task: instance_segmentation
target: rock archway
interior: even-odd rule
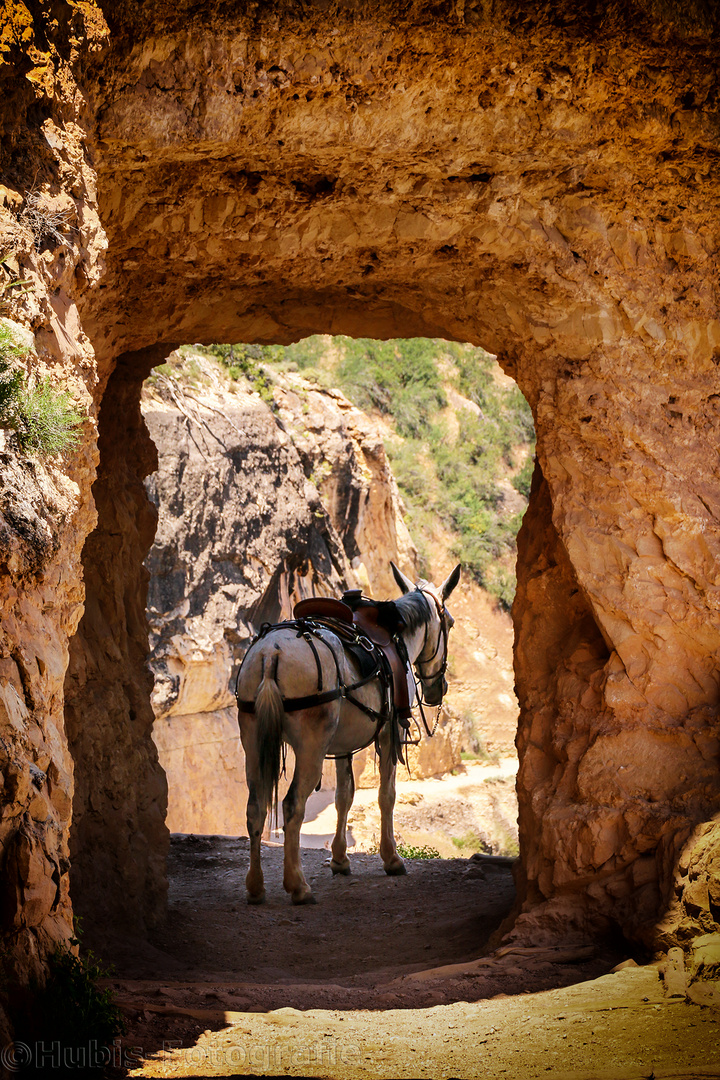
[[[284,343],[313,332],[385,336],[437,336],[479,343],[497,353],[534,408],[539,464],[520,544],[516,628],[524,914],[516,925],[592,931],[613,925],[652,944],[718,925],[718,897],[704,868],[686,890],[674,877],[683,846],[718,813],[718,578],[720,487],[717,462],[720,341],[717,190],[718,90],[711,16],[655,15],[651,0],[598,16],[594,4],[306,4],[261,3],[241,16],[225,3],[148,3],[100,3],[110,34],[85,11],[85,32],[101,49],[84,49],[81,29],[66,59],[38,40],[27,64],[36,73],[42,49],[68,79],[45,88],[47,118],[32,111],[28,90],[13,118],[45,133],[45,170],[56,190],[76,207],[79,241],[72,274],[35,256],[46,355],[84,379],[99,408],[98,528],[85,547],[86,614],[73,644],[66,689],[76,783],[73,896],[79,907],[139,921],[155,919],[163,907],[164,790],[150,738],[142,561],[153,527],[139,481],[153,459],[137,406],[142,382],[159,353],[182,341],[236,340]],[[75,538],[91,524],[88,457],[75,473],[80,487]],[[63,591],[65,642],[79,601],[78,568]],[[60,840],[42,856],[59,867],[68,828],[60,813]],[[48,926],[52,908],[43,900],[27,933]],[[42,603],[28,578],[28,604]],[[72,76],[85,98],[72,98]]]

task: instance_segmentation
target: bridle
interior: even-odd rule
[[[428,647],[428,637],[430,622],[426,623],[423,644],[414,665],[420,680],[420,686],[416,683],[417,699],[424,725],[428,736],[432,737],[438,726],[443,696],[447,689],[445,678],[448,661],[448,637],[453,621],[443,602],[429,586],[427,582],[419,582],[415,587],[425,598],[432,600],[439,615],[440,627],[435,647],[429,656],[422,656]],[[431,730],[425,716],[423,705],[434,707],[424,696],[441,681],[444,685],[442,689],[435,719]],[[434,662],[442,649],[442,658],[439,668],[430,674],[424,674],[422,668]],[[425,686],[429,679],[429,686]]]
[[[448,661],[448,634],[452,624],[452,618],[440,598],[424,583],[420,583],[415,587],[427,598],[431,598],[434,603],[438,613],[440,622],[440,629],[435,647],[430,656],[422,657],[428,645],[427,639],[430,623],[426,623],[423,644],[415,664],[423,681],[430,678],[434,682],[446,673]],[[440,668],[431,674],[425,675],[421,669],[421,665],[432,664],[443,646],[443,654]]]

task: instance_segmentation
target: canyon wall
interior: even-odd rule
[[[259,3],[240,12],[229,2],[8,2],[0,24],[3,236],[19,279],[33,281],[9,312],[35,339],[34,370],[49,371],[89,407],[83,447],[67,462],[3,461],[2,675],[7,738],[3,936],[16,973],[23,978],[69,928],[67,860],[72,764],[76,778],[72,900],[89,911],[102,903],[131,920],[155,918],[163,910],[163,784],[151,740],[143,571],[152,519],[139,494],[148,459],[137,408],[142,380],[169,348],[182,341],[290,341],[314,331],[376,336],[437,336],[479,343],[497,354],[533,406],[539,466],[520,549],[515,678],[522,711],[519,737],[523,918],[588,933],[610,924],[653,945],[719,926],[711,822],[720,804],[718,757],[720,312],[717,159],[720,128],[716,14],[709,4],[556,2],[307,4]],[[30,190],[68,214],[63,243],[36,237],[21,222]],[[97,412],[108,436],[95,495],[100,532],[78,553],[96,518],[92,496]],[[87,615],[73,646],[67,732],[62,718],[64,672],[85,589]]]
[[[92,345],[82,330],[76,303],[79,286],[96,287],[101,274],[105,239],[97,210],[96,175],[88,159],[79,115],[83,100],[76,79],[79,52],[100,48],[108,32],[102,14],[90,4],[76,5],[56,3],[54,26],[22,5],[5,5],[0,17],[0,254],[0,312],[4,327],[26,351],[21,367],[68,389],[86,416],[78,451],[64,459],[43,459],[23,453],[11,432],[3,432],[0,471],[0,783],[3,798],[0,831],[0,929],[2,964],[0,999],[0,1042],[8,1047],[3,1007],[18,1006],[17,985],[43,978],[47,957],[72,935],[69,847],[75,764],[68,742],[64,712],[64,683],[71,641],[82,613],[83,593],[81,558],[84,542],[98,520],[90,492],[97,464],[96,425],[99,386]],[[28,191],[37,194],[36,215],[28,214]],[[10,281],[27,283],[8,290]]]

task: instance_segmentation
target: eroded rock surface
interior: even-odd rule
[[[517,686],[522,706],[520,796],[525,903],[553,905],[559,932],[569,914],[586,930],[609,923],[655,941],[654,921],[670,900],[678,855],[693,830],[718,814],[719,478],[717,461],[720,345],[717,20],[714,8],[648,1],[602,8],[588,2],[398,5],[393,2],[292,8],[268,2],[246,10],[222,3],[38,3],[34,18],[20,0],[9,0],[1,29],[3,224],[8,226],[19,278],[32,276],[33,290],[13,311],[39,344],[39,361],[99,405],[113,367],[137,373],[134,392],[169,344],[195,340],[289,341],[313,330],[387,336],[428,334],[476,342],[496,351],[533,406],[541,481],[533,491],[519,566]],[[78,701],[70,726],[78,787],[77,873],[103,852],[102,889],[130,911],[161,909],[163,830],[151,740],[142,571],[147,538],[126,513],[137,487],[120,442],[109,450],[99,534],[84,555],[89,624],[109,631],[77,638]],[[6,561],[3,656],[23,652],[28,745],[20,797],[9,801],[10,834],[29,840],[30,764],[42,769],[47,742],[59,775],[43,851],[64,883],[70,760],[61,716],[63,667],[83,599],[79,547],[93,525],[94,428],[89,422],[84,450],[59,469],[76,487],[43,581]],[[54,924],[49,889],[26,923],[5,918],[3,930],[26,972],[68,925],[66,907]],[[17,235],[18,215],[32,186],[74,214],[66,244],[50,245]],[[40,854],[17,860],[20,893],[42,877]],[[665,764],[678,751],[681,777]]]
[[[6,4],[0,16],[0,259],[0,316],[16,342],[29,350],[20,362],[25,372],[69,389],[78,407],[88,414],[79,451],[57,461],[24,456],[10,432],[0,432],[0,787],[3,796],[0,829],[0,928],[2,967],[0,998],[0,1037],[7,1048],[11,1042],[2,1009],[16,1010],[21,999],[16,985],[43,978],[47,956],[72,937],[72,908],[69,892],[69,854],[74,762],[68,743],[64,713],[64,683],[71,640],[83,611],[81,556],[84,540],[97,522],[90,490],[97,462],[94,396],[98,381],[92,345],[82,331],[77,309],[77,283],[97,285],[105,239],[97,211],[95,174],[88,161],[79,114],[82,100],[76,79],[79,53],[100,47],[108,29],[98,9],[61,2],[55,6],[55,26],[45,27],[39,11],[34,18],[23,3]],[[61,212],[65,222],[60,238],[46,235],[24,215],[29,191],[38,193],[37,209],[44,216]],[[8,288],[12,281],[25,281],[22,287]]]
[[[388,461],[379,424],[356,407],[338,390],[321,390],[299,377],[290,375],[279,379],[274,394],[279,416],[300,455],[306,474],[313,480],[342,543],[358,583],[368,595],[381,599],[395,597],[398,591],[389,566],[391,559],[414,579],[417,553],[404,521],[398,488]]]

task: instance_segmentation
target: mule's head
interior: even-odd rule
[[[424,625],[424,636],[414,663],[415,669],[422,686],[424,701],[430,705],[440,705],[448,688],[445,676],[448,658],[448,636],[454,621],[446,607],[446,601],[459,582],[461,565],[457,565],[440,587],[421,579],[415,584],[391,562],[392,571],[399,588],[405,594],[419,591],[426,601],[428,618]]]

